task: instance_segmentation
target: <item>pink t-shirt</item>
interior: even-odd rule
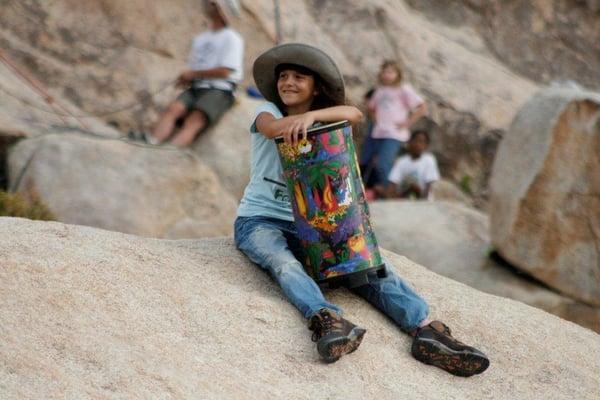
[[[410,84],[403,84],[399,86],[382,86],[377,88],[369,102],[369,107],[375,110],[376,123],[372,132],[372,137],[378,139],[395,139],[404,142],[408,141],[410,134],[408,128],[398,128],[397,125],[406,122],[411,111],[424,103],[424,100],[418,95]]]

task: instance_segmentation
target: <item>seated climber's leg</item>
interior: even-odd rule
[[[234,103],[234,98],[232,92],[224,90],[214,89],[194,89],[194,103],[188,107],[192,110],[189,115],[180,131],[176,133],[171,142],[176,145],[181,146],[187,146],[191,144],[200,133],[210,125],[214,125],[221,117]],[[203,118],[203,123],[200,124],[199,112]],[[191,119],[188,123],[189,117]]]
[[[317,348],[320,355],[328,362],[334,362],[342,356],[357,349],[361,342],[366,330],[356,326],[341,317],[342,310],[337,306],[327,301],[316,283],[305,271],[303,267],[289,248],[286,236],[295,232],[292,222],[263,217],[237,217],[235,224],[235,240],[237,248],[248,256],[250,260],[269,272],[279,284],[289,301],[299,309],[305,317],[310,319],[309,329],[313,331],[313,341],[317,341]]]
[[[474,348],[463,344],[452,336],[449,328],[440,321],[431,321],[427,319],[428,313],[428,304],[400,279],[389,262],[386,260],[387,277],[353,289],[353,291],[365,298],[398,324],[402,330],[414,336],[411,353],[419,361],[436,366],[452,374],[460,376],[469,376],[483,372],[489,365],[489,361],[485,354]]]
[[[177,99],[171,103],[165,112],[161,116],[158,122],[152,132],[151,140],[155,141],[156,144],[161,143],[168,139],[172,135],[176,121],[187,113],[189,108],[193,103],[193,98],[192,89],[188,89],[179,95]]]
[[[207,126],[207,119],[202,111],[194,110],[189,113],[186,117],[181,128],[170,141],[173,144],[180,147],[185,147],[191,144],[199,133]]]

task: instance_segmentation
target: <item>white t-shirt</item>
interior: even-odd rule
[[[426,152],[421,155],[418,159],[414,159],[408,154],[400,157],[395,162],[388,176],[388,180],[396,184],[401,184],[406,181],[411,180],[417,183],[421,189],[425,188],[427,184],[439,180],[440,176],[436,160],[434,156],[430,153]]]
[[[236,214],[244,217],[261,216],[270,217],[293,222],[293,216],[288,191],[286,187],[281,164],[275,141],[266,137],[256,130],[255,120],[261,112],[271,113],[277,120],[284,116],[274,103],[266,102],[258,106],[255,112],[252,125],[250,129],[251,139],[251,166],[250,181],[245,190]]]
[[[236,83],[242,79],[244,42],[241,36],[231,28],[226,27],[216,31],[210,30],[202,33],[196,36],[193,41],[188,59],[188,65],[191,70],[205,70],[220,67],[225,67],[232,70],[228,78],[224,79],[218,78],[207,78],[199,79],[194,82],[194,87],[200,88],[205,87],[212,87],[227,90],[232,88],[231,82]]]

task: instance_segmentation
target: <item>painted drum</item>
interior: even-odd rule
[[[342,286],[355,287],[368,283],[370,279],[385,276],[385,270],[374,233],[370,224],[369,213],[358,165],[350,123],[343,121],[310,129],[306,139],[301,140],[295,147],[284,142],[282,138],[277,138],[276,142],[283,170],[285,181],[290,196],[297,231],[301,244],[302,263],[313,279],[319,283],[327,283],[331,286]]]

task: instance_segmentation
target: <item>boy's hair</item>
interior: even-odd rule
[[[279,79],[279,74],[284,70],[292,70],[304,75],[309,75],[314,78],[315,88],[318,94],[315,96],[311,105],[311,110],[331,107],[344,104],[339,104],[334,101],[332,96],[329,93],[327,86],[319,75],[309,68],[296,64],[286,63],[277,65],[274,72],[275,73],[276,81]],[[279,109],[286,115],[285,106],[278,94],[276,104]]]
[[[424,136],[426,140],[427,144],[430,144],[430,135],[428,131],[422,128],[418,129],[416,129],[411,132],[411,135],[409,141],[412,141],[416,136],[420,134]]]
[[[384,60],[380,67],[380,71],[379,76],[381,76],[381,70],[382,72],[384,68],[390,67],[395,69],[397,73],[397,79],[392,83],[397,84],[398,84],[402,81],[403,77],[403,73],[399,63],[393,60]],[[381,81],[380,77],[378,81]]]

